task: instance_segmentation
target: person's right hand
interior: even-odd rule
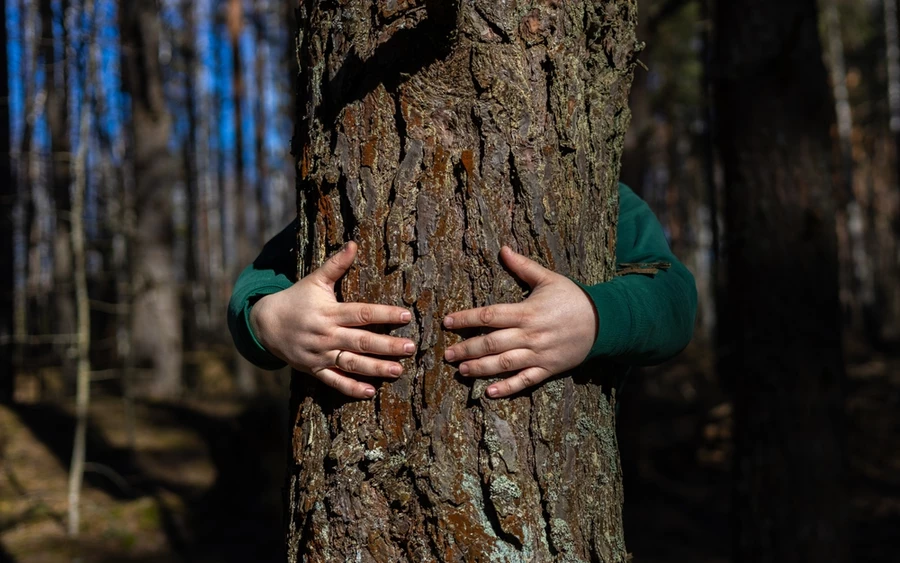
[[[265,348],[297,370],[307,373],[348,396],[361,399],[374,397],[375,389],[371,384],[354,379],[354,375],[395,379],[402,374],[402,365],[382,357],[399,357],[412,355],[416,348],[411,340],[374,333],[363,328],[368,325],[407,324],[411,319],[411,312],[399,307],[360,303],[339,303],[333,287],[355,261],[357,245],[351,242],[318,269],[286,290],[263,297],[252,308],[250,318],[252,329]]]

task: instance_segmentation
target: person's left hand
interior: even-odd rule
[[[522,302],[515,304],[500,304],[453,313],[444,318],[444,327],[454,330],[478,327],[494,328],[493,332],[466,340],[448,348],[444,358],[449,362],[462,361],[458,370],[465,377],[487,377],[513,373],[511,377],[491,385],[487,391],[488,396],[494,398],[506,397],[538,384],[550,377],[567,371],[582,364],[597,337],[598,321],[593,303],[583,290],[571,280],[547,269],[536,262],[515,252],[508,247],[503,247],[499,256],[512,273],[531,287],[533,292]]]

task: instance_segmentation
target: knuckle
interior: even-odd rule
[[[520,326],[526,326],[530,325],[533,319],[533,315],[526,309],[522,308],[517,315],[517,321]]]
[[[487,308],[483,308],[479,313],[479,319],[482,323],[486,324],[490,324],[493,320],[495,316],[494,310],[489,307]]]
[[[524,386],[524,388],[528,388],[534,386],[536,382],[533,374],[526,372],[521,375],[521,380]]]
[[[497,346],[496,337],[492,336],[493,335],[489,335],[484,337],[483,343],[484,349],[487,354],[493,354],[497,351]]]
[[[368,352],[372,351],[373,344],[373,340],[372,336],[368,334],[364,334],[359,338],[358,345],[360,352]]]
[[[326,350],[329,342],[330,338],[324,335],[314,335],[309,341],[308,347],[312,351],[316,352],[320,352]],[[298,342],[297,343],[299,348],[305,348],[303,340],[298,338]]]
[[[507,354],[503,354],[498,357],[500,368],[504,371],[511,371],[513,364],[513,359]]]
[[[358,315],[361,322],[367,324],[371,322],[374,317],[374,312],[371,306],[365,305],[360,307]]]
[[[545,342],[546,337],[544,333],[539,331],[527,331],[523,333],[523,337],[529,348],[533,350],[541,347]]]
[[[356,373],[358,368],[359,362],[356,356],[351,356],[345,360],[345,371]]]

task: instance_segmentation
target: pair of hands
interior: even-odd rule
[[[385,305],[338,302],[333,287],[354,263],[358,246],[351,242],[318,269],[288,289],[259,299],[251,311],[251,326],[260,342],[272,353],[299,371],[309,374],[348,396],[360,399],[375,397],[375,388],[355,376],[395,379],[403,374],[402,364],[386,358],[398,358],[414,355],[417,346],[411,340],[374,333],[364,328],[371,325],[404,325],[411,321],[411,312],[403,308]],[[494,398],[507,397],[581,364],[595,342],[598,323],[595,310],[588,296],[572,281],[505,247],[499,256],[509,270],[533,289],[522,303],[494,305],[452,313],[442,320],[446,329],[488,328],[494,331],[455,344],[445,351],[444,360],[459,363],[459,372],[465,377],[491,377],[512,375],[487,387],[487,396]]]

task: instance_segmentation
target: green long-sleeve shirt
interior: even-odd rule
[[[660,224],[645,202],[624,184],[619,184],[620,205],[616,259],[621,269],[623,264],[640,265],[631,269],[639,273],[618,276],[610,282],[583,287],[593,302],[599,317],[598,336],[587,359],[604,357],[632,365],[648,365],[662,362],[679,353],[690,340],[693,330],[697,301],[695,282],[690,272],[671,252]],[[228,309],[228,322],[236,347],[245,358],[263,369],[280,369],[285,363],[267,351],[253,334],[249,316],[253,303],[261,297],[289,288],[294,282],[296,264],[293,253],[296,229],[296,221],[267,243],[259,257],[242,272],[235,285]]]

